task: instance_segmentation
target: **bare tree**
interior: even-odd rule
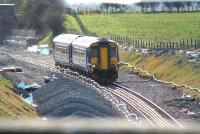
[[[161,4],[158,2],[149,2],[150,8],[151,8],[151,12],[155,12],[155,9]]]
[[[196,7],[197,11],[199,11],[200,3],[200,1],[197,1],[196,3]]]
[[[184,5],[184,3],[180,1],[174,1],[176,2],[172,2],[172,6],[177,9],[176,10],[177,12],[181,12],[180,11],[181,8],[183,11]]]
[[[184,3],[186,7],[187,5],[187,10],[190,11],[190,7],[192,6],[192,2],[190,1],[185,1]]]
[[[163,2],[163,4],[168,10],[168,12],[172,12],[173,6],[172,2]]]
[[[135,4],[140,7],[142,12],[144,12],[145,6],[145,2],[139,2]]]

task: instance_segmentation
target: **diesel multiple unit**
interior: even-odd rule
[[[102,82],[115,81],[118,77],[118,65],[119,59],[118,50],[118,46],[116,42],[103,38],[94,37],[88,36],[83,36],[72,34],[62,34],[54,38],[53,43],[53,52],[55,63],[58,66],[64,67],[68,67],[79,72],[88,76],[100,82]]]

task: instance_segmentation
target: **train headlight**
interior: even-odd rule
[[[96,57],[91,59],[91,64],[94,65],[98,65],[98,59]]]
[[[112,57],[110,60],[110,64],[117,64],[118,60],[118,58],[116,57]]]

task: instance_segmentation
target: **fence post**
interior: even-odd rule
[[[197,50],[197,40],[195,38],[195,50]]]
[[[187,39],[187,49],[189,49],[189,41]]]

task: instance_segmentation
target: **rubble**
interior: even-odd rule
[[[46,56],[50,55],[50,48],[49,50],[48,45],[43,45],[37,46],[39,45],[34,45],[32,46],[27,48],[26,52],[31,53],[39,54],[44,55],[48,55]]]

